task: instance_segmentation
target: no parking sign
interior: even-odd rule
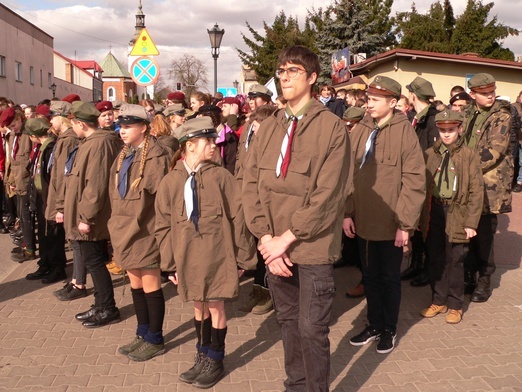
[[[158,79],[160,74],[159,71],[159,66],[157,62],[153,59],[148,57],[140,57],[134,61],[131,67],[131,77],[135,83],[141,86],[146,86],[153,85]]]

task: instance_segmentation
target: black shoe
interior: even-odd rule
[[[386,354],[390,352],[394,349],[396,338],[396,333],[386,329],[383,329],[385,330],[381,333],[379,341],[377,347],[377,353],[384,354]]]
[[[9,229],[4,225],[2,223],[0,226],[0,234],[6,234],[10,233]]]
[[[25,278],[28,280],[38,280],[43,278],[50,274],[50,271],[48,267],[39,266],[38,270],[32,273],[27,274]]]
[[[491,295],[490,280],[490,276],[481,276],[479,278],[477,286],[473,293],[471,297],[471,301],[474,302],[487,302]]]
[[[192,384],[199,375],[204,367],[205,361],[207,357],[205,353],[198,352],[195,356],[194,365],[190,369],[183,373],[178,376],[179,380],[188,384]]]
[[[402,273],[401,271],[401,280],[408,280],[412,279],[416,277],[420,274],[421,270],[411,265],[410,266],[406,268]]]
[[[205,389],[213,387],[223,376],[225,372],[224,369],[223,360],[218,359],[214,359],[207,357],[204,362],[203,368],[201,372],[192,385],[198,388]]]
[[[351,338],[349,341],[352,346],[362,346],[375,340],[379,340],[379,338],[381,334],[379,330],[366,325],[365,329],[359,334]]]
[[[65,280],[67,277],[65,270],[62,268],[55,268],[55,269],[42,279],[42,283],[45,284],[50,284]]]
[[[413,287],[422,287],[428,285],[430,281],[429,276],[427,273],[423,272],[421,272],[416,278],[411,280],[410,285]]]
[[[85,287],[81,289],[75,286],[72,282],[68,282],[63,288],[55,291],[53,293],[59,300],[64,301],[68,301],[80,298],[87,297],[87,291]]]
[[[513,190],[513,192],[518,193],[522,191],[522,184],[517,183],[514,187]]]
[[[84,321],[88,319],[94,315],[98,312],[99,308],[93,305],[92,305],[90,309],[87,311],[80,313],[76,314],[75,317],[78,321]]]
[[[119,309],[116,307],[109,309],[100,309],[93,315],[82,323],[83,326],[89,328],[96,328],[104,326],[109,324],[116,323],[121,321]]]
[[[333,263],[333,267],[334,269],[339,268],[341,268],[349,265],[349,261],[344,259],[345,258],[341,258]]]
[[[32,260],[36,259],[36,255],[35,255],[34,251],[29,251],[25,250],[21,253],[11,255],[11,259],[16,262],[21,263]]]
[[[13,239],[18,237],[18,238],[23,236],[23,233],[21,229],[19,229],[10,233],[11,238],[13,238]]]

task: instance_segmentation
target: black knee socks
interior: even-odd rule
[[[194,324],[196,332],[197,338],[197,345],[198,349],[201,347],[206,347],[206,351],[211,344],[211,325],[212,327],[211,317],[209,317],[203,321],[194,319]]]
[[[165,301],[162,289],[160,288],[159,290],[149,293],[145,293],[146,301],[148,309],[149,321],[150,326],[149,329],[152,333],[156,333],[161,332],[164,320],[165,310]]]
[[[143,288],[135,289],[131,287],[131,292],[136,314],[138,325],[147,325],[148,329],[149,319],[149,313],[147,301]]]
[[[225,339],[227,332],[227,327],[226,327],[222,329],[217,329],[212,327],[211,330],[211,340],[210,349],[216,352],[224,352],[225,348]]]

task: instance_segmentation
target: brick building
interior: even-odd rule
[[[103,74],[103,100],[113,101],[118,100],[122,100],[130,103],[137,90],[137,86],[133,81],[129,72],[124,65],[120,63],[110,51],[100,65],[104,71]]]

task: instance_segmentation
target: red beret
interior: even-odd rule
[[[46,117],[50,117],[50,106],[42,104],[40,105],[38,105],[35,110],[36,114],[38,114],[42,115]]]
[[[113,110],[113,106],[112,102],[108,101],[101,101],[95,105],[97,110],[101,112],[107,111],[109,110]]]
[[[76,101],[81,101],[80,97],[76,94],[70,94],[63,98],[62,101],[65,101],[71,103],[71,104]]]
[[[170,100],[185,100],[185,95],[184,93],[180,91],[175,91],[177,92],[172,92],[167,95],[167,99]]]
[[[15,119],[16,113],[15,109],[11,107],[7,107],[2,113],[0,116],[0,127],[5,127],[11,124],[11,122]]]
[[[241,106],[241,103],[238,98],[234,97],[225,97],[224,99],[223,97],[222,103],[231,104],[235,104],[239,106]]]

